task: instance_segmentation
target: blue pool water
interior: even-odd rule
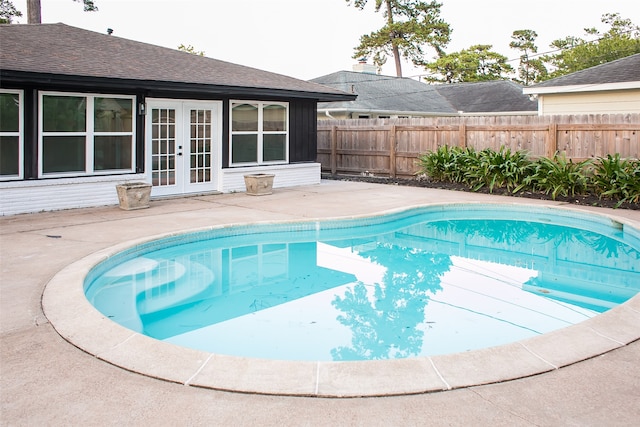
[[[578,323],[629,299],[640,290],[640,232],[608,218],[546,208],[479,205],[454,205],[420,208],[382,216],[360,219],[227,227],[170,237],[134,247],[98,264],[85,279],[85,295],[100,312],[129,329],[175,344],[221,354],[285,360],[361,360],[403,358],[453,353],[509,343]]]

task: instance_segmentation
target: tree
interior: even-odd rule
[[[551,43],[551,47],[557,49],[558,53],[547,55],[542,58],[554,71],[549,74],[549,78],[557,77],[608,62],[634,54],[640,53],[640,28],[628,19],[623,19],[618,13],[608,13],[601,16],[601,22],[610,26],[607,32],[601,33],[595,28],[585,28],[586,35],[591,37],[596,36],[596,40],[589,42],[582,38],[573,36],[568,36],[564,38],[555,40]]]
[[[486,81],[508,79],[508,74],[513,72],[513,68],[507,63],[507,57],[490,50],[493,45],[483,45],[479,44],[463,50],[442,56],[432,63],[425,64],[426,69],[435,74],[435,76],[426,78],[428,81],[449,83]]]
[[[181,44],[178,46],[178,50],[200,56],[205,56],[205,52],[203,51],[196,51],[194,47],[191,45],[187,45]]]
[[[37,24],[41,23],[41,0],[27,0],[27,18],[29,24]],[[72,0],[75,2],[82,2],[84,6],[84,11],[99,11],[93,0]]]
[[[512,48],[522,52],[518,69],[518,76],[521,84],[528,85],[542,80],[547,76],[548,72],[542,60],[538,58],[532,58],[530,54],[536,54],[538,49],[534,42],[538,35],[534,30],[524,29],[526,30],[517,30],[512,33],[512,40],[509,45]]]
[[[449,43],[451,30],[449,24],[440,18],[440,8],[442,4],[435,1],[405,0],[375,0],[375,11],[379,12],[382,8],[386,23],[382,28],[367,35],[361,36],[359,45],[355,48],[353,58],[373,57],[373,63],[379,67],[383,65],[390,54],[394,57],[397,77],[402,77],[401,56],[410,61],[415,65],[424,65],[424,47],[429,46],[435,49],[439,56],[444,54],[443,48]],[[369,0],[346,0],[347,4],[363,10]]]
[[[10,0],[0,0],[0,24],[11,24],[14,17],[21,17],[22,13],[16,9]]]

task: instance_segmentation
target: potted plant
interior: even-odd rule
[[[131,210],[147,208],[149,207],[150,196],[152,185],[144,182],[131,182],[122,184],[116,185],[120,208],[124,210]]]
[[[246,194],[253,195],[265,195],[272,194],[273,181],[275,176],[274,174],[259,173],[253,174],[244,175],[245,184],[246,188]]]

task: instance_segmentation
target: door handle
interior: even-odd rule
[[[177,154],[178,156],[182,156],[183,155],[182,152],[178,152]]]

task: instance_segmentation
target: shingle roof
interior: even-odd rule
[[[460,111],[467,113],[527,111],[537,111],[537,104],[522,93],[522,87],[513,82],[507,81],[430,85],[412,79],[355,72],[341,71],[313,79],[312,81],[357,94],[358,98],[354,101],[322,103],[317,106],[322,109],[343,109],[353,111],[362,111],[367,110],[383,112],[384,111],[447,114],[456,114]]]
[[[522,92],[523,87],[514,82],[506,80],[497,80],[484,82],[467,83],[445,84],[435,85],[436,90],[452,104],[456,110],[468,113],[537,111],[537,102],[532,100]]]
[[[640,82],[640,53],[619,59],[569,74],[542,82],[538,84],[530,86],[529,90],[546,87],[551,87],[600,84],[634,82]]]
[[[324,100],[349,99],[349,95],[335,89],[286,76],[180,51],[77,28],[60,23],[52,24],[19,25],[15,24],[0,25],[0,69],[6,77],[7,71],[65,76],[77,76],[95,78],[130,80],[140,82],[142,88],[145,82],[163,82],[178,85],[195,85],[205,90],[209,88],[250,88],[283,92],[291,96],[312,98]]]
[[[403,78],[373,74],[345,71],[341,71],[313,79],[310,81],[359,95],[355,101],[321,103],[318,107],[330,109],[347,109],[353,111],[364,111],[368,110],[402,112],[427,112],[455,114],[457,110],[450,105],[447,100],[440,95],[432,85],[428,85],[408,78]]]

